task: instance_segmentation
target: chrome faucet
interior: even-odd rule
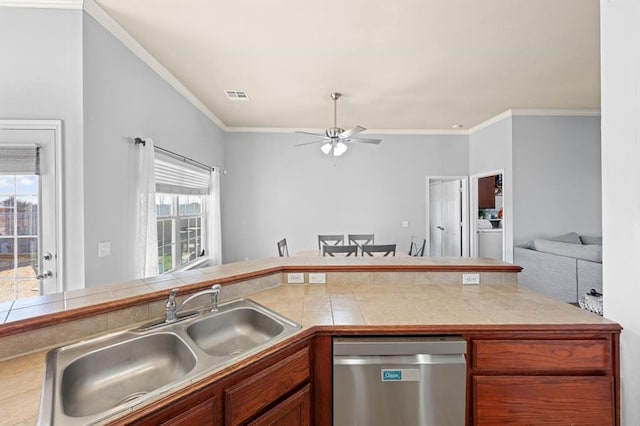
[[[178,292],[178,289],[173,289],[170,294],[168,299],[165,304],[165,308],[166,318],[165,322],[168,323],[176,322],[178,318],[177,314],[190,302],[194,299],[203,295],[209,294],[211,298],[211,312],[218,312],[218,300],[221,290],[220,284],[216,284],[209,289],[202,290],[195,293],[185,299],[179,307],[177,304],[175,298]]]

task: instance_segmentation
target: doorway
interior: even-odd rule
[[[427,216],[426,220],[427,230],[426,246],[425,250],[428,255],[434,257],[469,257],[468,210],[468,178],[464,176],[429,176],[427,180]]]
[[[62,291],[61,264],[62,249],[59,236],[61,231],[60,193],[61,179],[61,135],[62,123],[58,120],[0,120],[0,159],[2,163],[0,170],[0,301],[15,300]]]
[[[504,170],[496,170],[470,176],[471,188],[470,208],[471,218],[470,222],[471,250],[471,256],[492,258],[506,262],[506,240],[507,226],[510,219],[505,198],[504,183]]]

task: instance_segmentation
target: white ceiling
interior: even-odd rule
[[[599,0],[197,0],[96,0],[99,4],[228,127],[295,128],[329,128],[334,120],[329,92],[339,91],[344,94],[338,105],[338,125],[346,129],[358,124],[373,130],[450,130],[453,124],[463,124],[466,130],[508,109],[600,109],[599,38]],[[228,89],[248,91],[251,102],[230,102],[223,92]]]

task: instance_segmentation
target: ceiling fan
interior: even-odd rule
[[[301,131],[296,131],[296,133],[307,134],[322,137],[320,140],[297,144],[294,146],[301,146],[325,142],[321,147],[321,151],[328,156],[331,152],[336,157],[345,153],[348,149],[347,142],[356,142],[376,144],[380,143],[382,139],[358,138],[352,137],[355,135],[366,130],[364,127],[356,126],[349,130],[345,130],[337,126],[337,101],[343,94],[336,92],[332,92],[330,96],[334,103],[334,120],[333,127],[325,130],[324,134]]]

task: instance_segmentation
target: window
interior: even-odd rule
[[[207,204],[206,199],[209,194],[209,171],[170,161],[163,156],[157,156],[155,162],[156,202],[158,250],[158,273],[162,274],[188,265],[206,254],[207,222]]]
[[[159,264],[157,273],[161,274],[188,264],[204,254],[203,236],[206,235],[203,226],[206,222],[203,196],[193,195],[188,196],[162,193],[156,193],[158,250]]]
[[[40,290],[39,282],[36,278],[38,251],[39,196],[38,151],[37,147],[16,145],[14,146],[0,146],[0,159],[3,163],[0,167],[0,302],[13,300],[38,295]]]

